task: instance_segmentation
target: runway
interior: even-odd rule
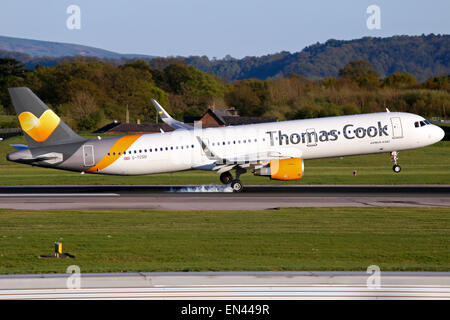
[[[426,207],[450,207],[450,185],[309,185],[276,185],[260,186],[252,185],[246,186],[243,193],[232,193],[227,186],[213,185],[200,186],[130,185],[88,185],[74,186],[0,186],[0,208],[28,210],[73,209],[147,209],[170,210],[250,210],[275,209],[285,207],[341,207],[345,206],[354,207],[409,207],[413,206]]]
[[[450,299],[450,274],[445,272],[381,272],[378,283],[371,280],[372,274],[364,272],[198,272],[182,273],[170,272],[164,273],[91,274],[68,275],[70,274],[0,276],[0,299],[187,299],[191,300],[258,299],[289,299],[294,300],[303,299]],[[77,281],[74,277],[79,277]]]

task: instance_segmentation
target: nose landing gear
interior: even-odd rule
[[[401,171],[401,167],[397,164],[398,158],[398,152],[394,151],[390,153],[391,159],[394,164],[393,169],[393,170],[395,173],[399,173]]]
[[[234,179],[236,180],[233,180],[231,184],[231,188],[233,189],[233,192],[241,192],[243,189],[243,185],[239,179]]]

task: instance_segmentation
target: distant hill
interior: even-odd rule
[[[75,56],[89,56],[101,58],[105,58],[118,59],[127,58],[129,59],[139,57],[152,58],[152,56],[144,55],[126,54],[122,54],[110,51],[83,45],[64,43],[35,40],[17,38],[0,36],[0,50],[18,52],[26,54],[32,57],[52,57]]]
[[[203,71],[215,74],[220,77],[232,80],[251,78],[265,79],[273,77],[284,76],[294,73],[313,79],[337,76],[339,70],[351,61],[358,60],[368,60],[379,74],[384,77],[395,72],[407,72],[413,75],[420,81],[424,80],[437,75],[450,74],[450,35],[434,35],[418,36],[398,36],[383,38],[365,37],[361,39],[345,41],[331,39],[322,44],[318,43],[305,48],[301,51],[293,53],[287,52],[282,52],[259,57],[246,57],[242,59],[235,59],[229,56],[224,59],[216,60],[209,60],[206,56],[200,57],[196,56],[185,58],[188,64],[192,65]]]
[[[379,74],[384,77],[396,72],[409,73],[421,82],[433,76],[450,74],[450,35],[437,35],[432,34],[419,36],[396,36],[384,38],[365,37],[360,39],[344,41],[331,39],[324,43],[317,43],[307,47],[301,51],[292,53],[286,51],[259,57],[246,57],[242,59],[236,59],[229,56],[223,59],[211,60],[205,56],[197,56],[169,58],[161,58],[153,60],[154,56],[122,54],[86,46],[6,37],[0,36],[0,57],[9,57],[22,61],[29,69],[37,65],[52,66],[60,61],[73,59],[73,56],[91,56],[117,64],[138,58],[146,60],[152,67],[161,68],[175,61],[182,61],[201,70],[229,80],[238,80],[251,78],[264,79],[280,77],[295,73],[310,79],[317,79],[337,76],[339,70],[351,61],[358,60],[368,60]]]

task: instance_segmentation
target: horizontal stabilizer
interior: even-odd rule
[[[16,162],[19,162],[26,163],[30,164],[40,162],[45,162],[49,164],[53,164],[61,162],[63,159],[62,154],[54,153],[48,153],[50,154],[41,155],[36,157],[30,158],[22,158]]]

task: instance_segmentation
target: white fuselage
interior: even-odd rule
[[[428,124],[420,126],[420,122],[424,122],[425,118],[409,113],[385,112],[378,113],[287,121],[248,125],[190,130],[177,130],[172,132],[142,135],[113,163],[99,172],[107,174],[134,175],[171,172],[194,169],[210,169],[215,161],[208,158],[197,137],[204,141],[210,151],[220,158],[226,159],[241,158],[247,155],[273,151],[292,155],[306,160],[313,159],[398,151],[422,147],[441,141],[444,132],[437,126]]]

